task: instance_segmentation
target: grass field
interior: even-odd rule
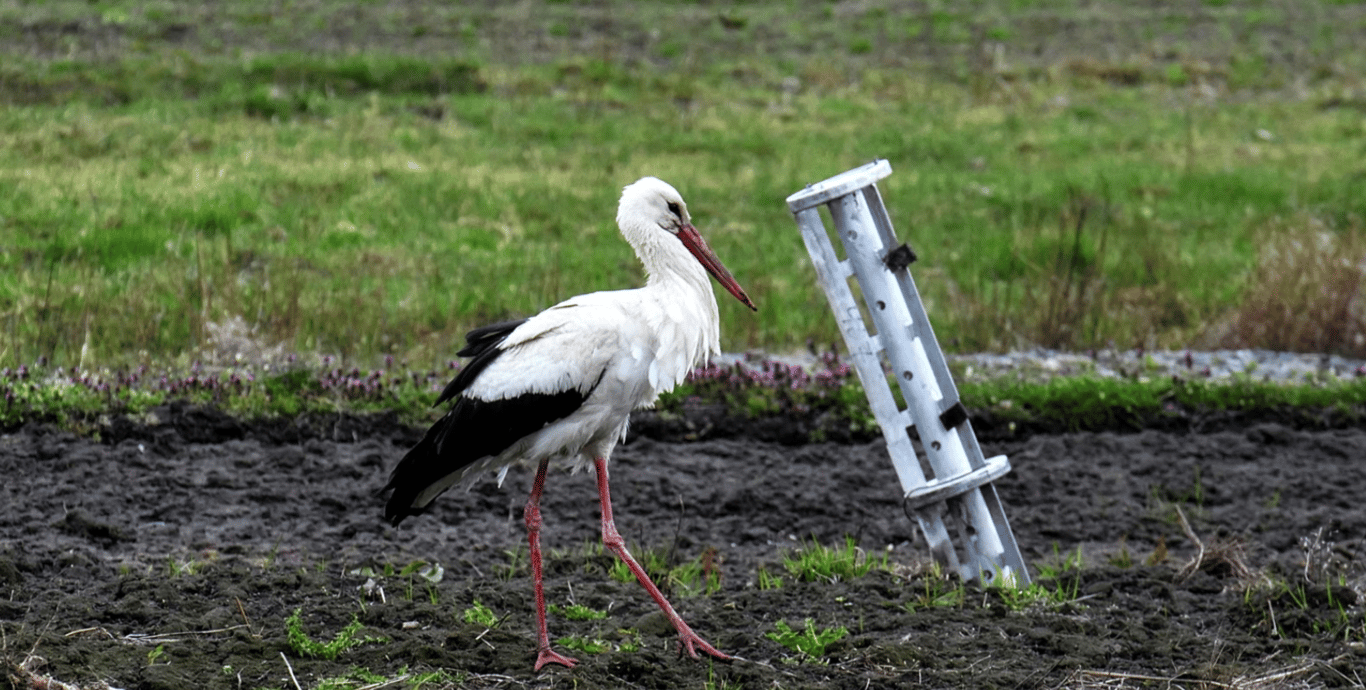
[[[695,221],[757,303],[758,314],[721,299],[725,349],[787,350],[839,339],[783,198],[804,185],[881,156],[897,171],[880,185],[899,233],[922,257],[913,268],[945,349],[1242,346],[1366,354],[1366,309],[1360,301],[1366,231],[1366,55],[1366,3],[1214,0],[1146,4],[987,0],[973,3],[817,2],[730,3],[634,2],[430,6],[422,3],[248,2],[209,7],[170,2],[3,2],[0,8],[0,366],[49,361],[83,368],[206,358],[213,329],[240,317],[258,342],[370,366],[388,354],[421,366],[449,359],[469,326],[533,312],[579,292],[636,286],[641,272],[612,222],[619,188],[647,173],[669,180],[688,198]]]

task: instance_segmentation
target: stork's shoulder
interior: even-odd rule
[[[590,293],[570,298],[543,311],[520,324],[499,346],[504,349],[522,348],[541,341],[559,348],[574,341],[586,340],[593,341],[602,337],[628,333],[648,326],[640,315],[639,300],[632,289]]]
[[[495,400],[526,392],[553,393],[573,388],[586,393],[596,386],[605,371],[629,349],[632,341],[649,337],[648,327],[641,319],[633,317],[632,297],[629,290],[586,294],[562,302],[526,320],[510,332],[497,346],[501,354],[469,385],[468,395],[485,400]]]

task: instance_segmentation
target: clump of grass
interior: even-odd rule
[[[717,551],[710,547],[692,560],[676,565],[672,565],[670,552],[665,549],[639,549],[637,560],[656,584],[664,590],[675,592],[684,597],[713,594],[721,590],[721,572],[717,563]],[[624,562],[618,559],[609,567],[609,576],[620,582],[627,583],[635,581],[635,576]]]
[[[1013,611],[1021,611],[1035,607],[1057,607],[1077,600],[1080,589],[1080,577],[1074,577],[1068,583],[1057,579],[1051,587],[1042,580],[1033,580],[1025,588],[1011,586],[998,588],[998,595],[1007,608]]]
[[[921,576],[921,585],[917,589],[914,597],[903,604],[903,608],[912,613],[925,608],[960,608],[966,600],[966,584],[959,578],[948,575],[938,563],[933,563]]]
[[[576,635],[572,635],[559,638],[555,641],[562,647],[586,654],[599,654],[613,650],[612,642],[602,639]]]
[[[349,624],[336,634],[331,641],[324,643],[313,640],[303,629],[301,609],[296,609],[285,621],[288,642],[291,648],[298,654],[330,661],[334,661],[346,650],[365,644],[386,642],[386,638],[376,637],[363,637],[357,636],[363,626],[355,616]]]
[[[181,560],[171,556],[167,558],[166,572],[169,577],[173,578],[198,574],[208,565],[208,561],[195,559]]]
[[[609,613],[605,611],[593,609],[581,604],[574,603],[567,606],[563,606],[556,604],[551,604],[546,608],[551,612],[555,613],[569,620],[585,621],[590,620],[598,620],[605,619]]]
[[[496,626],[500,619],[493,613],[491,609],[478,600],[475,600],[469,608],[465,609],[462,615],[464,622],[483,626],[487,628],[492,628]]]
[[[1290,639],[1307,636],[1329,636],[1347,643],[1360,643],[1366,640],[1366,620],[1359,606],[1354,605],[1360,597],[1342,581],[1317,583],[1293,582],[1283,579],[1262,578],[1244,588],[1243,604],[1251,620],[1253,630],[1262,628],[1279,639]]]
[[[766,567],[760,566],[758,570],[757,581],[758,588],[762,591],[764,591],[782,588],[784,582],[782,577],[769,573]]]
[[[810,544],[784,557],[784,565],[790,574],[799,581],[815,581],[832,582],[862,577],[874,569],[888,570],[888,556],[885,552],[881,560],[871,557],[858,548],[852,537],[846,537],[844,547],[826,547],[813,538]]]
[[[824,658],[830,645],[844,638],[848,633],[847,627],[839,626],[817,629],[811,617],[804,620],[804,628],[799,631],[792,629],[785,620],[780,620],[775,623],[775,631],[767,633],[764,636],[798,654],[801,659],[809,662],[821,664],[828,663]]]

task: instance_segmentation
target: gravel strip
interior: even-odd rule
[[[948,356],[950,364],[962,367],[963,379],[973,381],[1018,376],[1037,380],[1088,373],[1104,377],[1160,377],[1172,376],[1226,380],[1238,375],[1246,375],[1257,381],[1304,382],[1327,378],[1350,379],[1366,376],[1366,360],[1345,358],[1337,355],[1295,353],[1256,349],[1189,351],[1100,350],[1087,353],[1065,352],[1040,348],[1003,354],[984,353]],[[725,365],[771,360],[812,369],[819,366],[819,359],[810,353],[803,352],[784,355],[753,353],[744,354],[726,353],[714,359],[715,363]]]

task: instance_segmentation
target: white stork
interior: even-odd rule
[[[618,226],[644,266],[648,278],[643,288],[587,294],[566,300],[530,318],[471,330],[459,355],[473,358],[443,390],[436,404],[454,400],[450,410],[396,466],[384,490],[392,490],[384,517],[396,527],[407,516],[423,512],[438,495],[482,469],[498,466],[500,481],[511,463],[533,460],[539,464],[525,510],[539,635],[536,671],[549,662],[573,667],[575,660],[552,650],[548,636],[542,578],[539,505],[549,461],[559,456],[571,460],[575,469],[594,465],[601,505],[601,528],[604,545],[627,565],[679,632],[681,649],[698,659],[698,649],[721,660],[730,658],[699,637],[676,612],[628,551],[614,524],[609,492],[608,461],[614,446],[624,438],[632,410],[651,407],[660,394],[674,388],[696,366],[719,351],[718,308],[707,273],[744,304],[758,310],[691,223],[684,200],[671,185],[648,176],[624,188],[617,216]]]

